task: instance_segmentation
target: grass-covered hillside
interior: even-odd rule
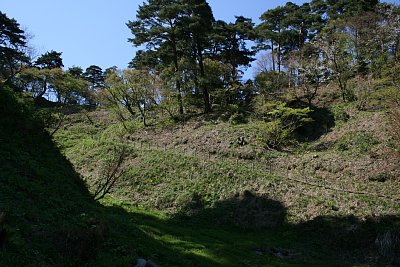
[[[396,154],[394,141],[388,127],[388,113],[383,109],[363,111],[356,107],[357,101],[344,104],[334,104],[322,114],[329,113],[332,121],[328,130],[309,141],[304,141],[304,133],[308,129],[298,129],[298,138],[279,150],[265,149],[260,123],[256,121],[238,124],[226,120],[217,115],[197,116],[184,122],[144,127],[132,122],[123,124],[117,121],[113,115],[105,110],[76,112],[69,115],[55,135],[56,144],[72,163],[92,192],[103,178],[110,162],[124,150],[127,154],[119,171],[121,176],[111,190],[111,195],[121,203],[132,203],[148,210],[158,209],[175,223],[178,218],[179,225],[190,240],[203,239],[198,234],[205,229],[213,239],[206,241],[200,253],[210,246],[225,244],[230,251],[221,251],[219,256],[228,260],[220,266],[241,266],[271,266],[283,264],[314,266],[358,266],[372,266],[376,264],[393,262],[397,248],[398,215],[400,211],[399,198],[399,159]],[[280,247],[292,256],[282,258],[270,251]],[[380,242],[386,242],[388,247],[382,248]],[[162,240],[166,238],[163,233],[159,233]],[[106,198],[104,205],[111,200]],[[206,262],[198,266],[207,266]]]
[[[201,135],[220,126],[206,121],[200,127],[189,124],[173,130],[141,130],[136,133],[144,139],[122,138],[118,134],[118,125],[105,126],[107,114],[102,112],[72,114],[56,135],[57,144],[68,157],[62,155],[41,126],[41,115],[28,101],[3,88],[1,94],[0,141],[0,193],[1,231],[0,266],[130,266],[139,258],[150,259],[161,266],[368,266],[393,261],[396,251],[395,235],[398,223],[398,207],[390,199],[343,193],[323,188],[321,182],[296,183],[279,173],[278,159],[293,157],[292,164],[301,159],[300,154],[306,153],[309,158],[321,160],[338,152],[335,146],[324,152],[316,151],[311,154],[300,151],[296,154],[276,153],[269,155],[272,164],[268,164],[267,154],[257,154],[257,160],[239,159],[234,151],[240,150],[234,142],[236,138],[231,132],[232,141],[225,138],[218,140],[214,133],[215,144],[230,143],[224,148],[230,153],[223,157],[196,144],[195,135],[187,136],[188,142],[174,143],[188,126]],[[103,167],[102,162],[120,146],[125,146],[129,154],[124,163],[123,177],[113,189],[112,194],[99,203],[93,200],[82,179],[89,185]],[[393,182],[389,179],[384,182],[370,181],[383,186]],[[226,129],[238,133],[243,130],[238,126]],[[347,185],[358,186],[353,177]],[[334,187],[333,176],[325,181]],[[363,187],[345,188],[363,191]]]
[[[112,120],[112,114],[105,111],[81,112],[70,115],[55,136],[55,141],[81,174],[87,183],[93,187],[95,182],[101,178],[104,167],[109,157],[125,147],[129,152],[124,164],[121,176],[111,193],[122,200],[131,201],[149,208],[155,208],[172,213],[185,212],[188,206],[213,207],[216,202],[234,197],[248,191],[277,200],[288,207],[288,221],[293,222],[306,221],[319,216],[341,216],[354,215],[360,217],[376,216],[396,214],[400,211],[399,200],[399,160],[393,148],[393,139],[387,125],[388,119],[386,111],[361,111],[356,108],[354,103],[333,105],[329,111],[333,118],[332,127],[319,137],[310,141],[298,141],[279,150],[270,150],[264,148],[263,133],[259,121],[238,124],[234,124],[206,116],[195,117],[186,122],[170,126],[140,127],[129,125],[127,131],[120,123]]]

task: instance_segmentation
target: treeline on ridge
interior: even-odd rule
[[[140,119],[144,126],[155,123],[164,115],[176,120],[191,114],[208,113],[212,112],[225,114],[234,122],[240,123],[250,116],[260,121],[293,117],[301,123],[317,103],[317,98],[322,88],[333,88],[333,99],[340,101],[359,100],[362,109],[366,98],[383,88],[394,88],[389,94],[392,99],[398,99],[398,85],[400,25],[400,9],[398,5],[371,0],[343,1],[316,0],[300,5],[290,2],[260,14],[261,23],[255,25],[249,17],[237,16],[233,23],[215,19],[210,5],[204,0],[148,0],[139,6],[135,19],[126,23],[133,34],[129,41],[139,49],[126,70],[111,67],[104,70],[95,64],[85,69],[74,66],[64,70],[61,52],[51,51],[35,58],[27,45],[27,38],[17,21],[0,12],[1,36],[0,82],[30,95],[38,102],[53,104],[43,99],[51,100],[55,106],[75,105],[107,108],[113,111],[121,121]],[[255,69],[254,79],[243,80],[244,71],[252,65]],[[303,104],[290,105],[295,102]]]

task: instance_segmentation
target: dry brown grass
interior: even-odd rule
[[[392,136],[394,140],[395,149],[395,153],[400,159],[400,102],[396,101],[394,101],[390,104],[389,117],[389,128]]]

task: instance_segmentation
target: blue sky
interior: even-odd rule
[[[127,40],[131,35],[130,31],[125,24],[128,20],[134,20],[138,6],[144,0],[119,0],[115,1],[97,0],[63,0],[59,1],[51,0],[1,0],[0,10],[9,16],[15,18],[28,33],[33,35],[31,43],[36,49],[39,55],[50,50],[61,52],[65,67],[78,66],[85,68],[91,65],[98,65],[104,69],[115,65],[120,68],[126,68],[130,60],[134,57],[135,49]],[[287,1],[280,0],[276,1],[260,0],[208,0],[215,18],[233,22],[235,15],[241,15],[252,18],[257,23],[260,15],[265,11],[280,5],[284,5]],[[302,0],[296,1],[291,1],[297,4],[307,2]],[[395,0],[389,2],[399,2]]]
[[[66,0],[62,1],[46,0],[1,0],[0,10],[9,16],[15,18],[27,32],[34,35],[31,43],[37,50],[38,55],[50,50],[55,50],[62,53],[65,68],[73,65],[80,66],[85,68],[93,64],[105,68],[115,66],[124,69],[134,56],[135,48],[126,40],[131,37],[130,31],[125,24],[129,20],[134,20],[138,6],[144,0],[119,0],[115,1],[97,0]],[[208,2],[213,10],[215,18],[230,21],[234,20],[234,15],[241,15],[257,19],[265,11],[278,5],[284,5],[287,1],[233,0],[212,0]],[[294,1],[299,4],[305,1]]]

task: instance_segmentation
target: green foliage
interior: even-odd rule
[[[248,66],[255,52],[246,48],[246,41],[254,38],[251,20],[238,16],[235,23],[215,22],[210,7],[206,1],[149,0],[139,7],[137,21],[127,23],[134,36],[132,42],[147,49],[138,53],[132,65],[137,69],[118,72],[115,67],[104,71],[92,64],[84,73],[79,67],[63,72],[61,54],[51,50],[36,61],[37,68],[26,68],[15,78],[22,89],[30,92],[38,99],[50,89],[56,93],[59,102],[65,104],[84,103],[98,105],[95,94],[100,91],[104,106],[115,113],[103,124],[79,113],[70,115],[55,136],[55,141],[72,164],[61,154],[44,132],[44,126],[57,116],[46,110],[37,111],[31,98],[16,94],[9,88],[0,87],[0,215],[4,210],[8,217],[4,226],[0,223],[0,229],[7,232],[5,246],[0,248],[0,266],[130,266],[138,258],[152,258],[162,266],[338,266],[357,264],[359,247],[371,251],[375,240],[379,253],[392,262],[398,251],[398,232],[375,233],[382,225],[378,218],[362,222],[354,217],[341,219],[337,216],[318,217],[309,223],[307,216],[336,213],[343,215],[342,206],[350,203],[363,204],[361,213],[354,206],[356,216],[378,203],[382,213],[398,211],[398,204],[340,193],[327,194],[328,188],[317,187],[314,195],[309,193],[307,180],[299,186],[290,177],[271,171],[272,164],[285,157],[282,151],[261,151],[261,146],[268,149],[280,149],[293,143],[295,131],[320,115],[323,109],[295,108],[283,102],[273,102],[283,96],[274,94],[293,83],[302,87],[310,106],[321,83],[328,83],[327,74],[335,79],[344,100],[367,99],[388,109],[393,136],[400,140],[398,70],[398,8],[381,6],[380,13],[351,19],[363,11],[374,11],[376,1],[333,1],[316,0],[301,6],[290,3],[264,13],[259,28],[259,44],[273,53],[273,70],[260,73],[255,80],[256,88],[240,85],[240,66]],[[144,136],[136,137],[137,131],[146,125],[146,118],[158,119],[159,127],[178,126],[164,117],[163,112],[176,119],[179,113],[196,111],[202,104],[208,113],[212,103],[216,112],[225,113],[230,121],[211,133],[232,132],[218,140],[217,149],[224,146],[222,138],[234,140],[226,152],[214,151],[203,143],[201,149],[193,151],[189,144],[163,147],[156,143],[142,143]],[[24,59],[25,38],[17,23],[0,12],[0,53],[1,81],[13,77]],[[355,131],[343,135],[335,145],[340,154],[350,157],[371,152],[379,142],[372,133]],[[111,193],[100,204],[94,201],[86,186],[94,193],[111,176]],[[310,40],[318,40],[319,49],[310,60],[294,56]],[[336,122],[345,123],[349,120],[348,103],[331,107]],[[290,259],[282,257],[280,246],[292,247],[303,254]],[[388,182],[392,177],[389,172],[369,175],[369,182]],[[365,85],[354,78],[357,73],[362,79],[372,68],[370,87],[360,94]],[[314,172],[326,167],[318,160],[322,153],[309,160]],[[353,255],[350,263],[337,256],[344,242],[346,253]],[[255,107],[254,121],[247,123],[248,106]],[[140,208],[136,205],[160,209],[175,216]],[[200,121],[210,127],[201,134],[212,132],[215,122]],[[262,156],[269,159],[269,171],[265,161],[250,160]],[[142,117],[143,124],[128,119]],[[254,95],[259,93],[252,105],[247,105]],[[292,204],[287,210],[280,201]],[[374,30],[372,38],[364,30]],[[291,224],[292,220],[304,220],[299,224]],[[82,77],[92,84],[89,89]],[[273,226],[275,231],[262,229]],[[284,65],[287,75],[280,69]]]
[[[343,123],[347,122],[350,118],[350,116],[346,111],[346,107],[349,105],[343,104],[341,105],[337,105],[331,106],[330,111],[332,112],[336,124]]]
[[[132,119],[136,119],[138,112],[144,126],[147,126],[146,121],[149,112],[157,106],[159,80],[158,76],[146,70],[138,70],[128,69],[121,72],[115,71],[113,72],[107,77],[106,82],[109,86],[102,91],[102,97],[105,104],[111,106],[112,108],[123,121],[125,120],[123,114],[120,109],[125,109],[130,115]]]
[[[237,113],[232,114],[229,118],[229,123],[234,125],[239,124],[247,123],[247,119],[245,115],[242,113],[237,112]]]
[[[257,28],[259,39],[261,46],[265,46],[264,42],[270,42],[270,44],[267,44],[266,48],[271,49],[274,58],[275,52],[277,55],[277,69],[274,62],[273,67],[273,71],[280,73],[282,64],[282,50],[284,50],[284,41],[283,35],[285,34],[284,19],[286,15],[286,10],[283,6],[278,6],[277,8],[265,11],[260,17],[262,22]]]
[[[305,45],[300,53],[302,53],[302,59],[298,69],[299,72],[298,77],[300,81],[302,91],[302,95],[307,101],[309,106],[311,106],[313,99],[316,98],[318,92],[323,85],[328,83],[330,74],[328,67],[324,65],[324,63],[320,56],[320,52],[315,46],[311,45]]]
[[[287,145],[291,136],[292,132],[289,128],[284,128],[281,121],[277,120],[275,121],[265,122],[261,122],[259,125],[260,134],[261,142],[264,143],[265,147],[268,149],[279,149],[283,146]]]
[[[73,258],[64,258],[58,253],[58,249],[55,245],[54,240],[62,237],[56,233],[62,224],[66,223],[72,225],[80,220],[80,213],[87,209],[89,197],[85,194],[85,189],[77,174],[72,169],[63,156],[59,154],[43,130],[43,126],[35,117],[35,109],[29,99],[25,99],[2,88],[0,98],[1,103],[0,132],[1,147],[0,152],[0,162],[5,163],[0,166],[0,172],[2,177],[0,191],[2,198],[0,209],[7,213],[6,231],[8,236],[6,246],[2,249],[1,265],[10,266],[15,266],[27,264],[38,265],[49,265],[51,261],[70,264],[74,262]],[[79,210],[71,199],[80,202]],[[42,229],[40,235],[32,229]],[[99,244],[91,244],[94,249]],[[82,230],[82,234],[87,232]]]
[[[0,111],[6,115],[2,119],[3,131],[11,131],[10,127],[15,123],[16,126],[26,126],[27,130],[29,129],[33,129],[40,126],[41,119],[40,121],[41,116],[35,116],[36,114],[33,102],[28,100],[21,97],[16,98],[17,94],[12,91],[12,89],[6,86],[0,86]]]
[[[62,54],[61,52],[57,52],[52,50],[52,51],[47,52],[39,57],[37,59],[35,62],[35,66],[42,69],[58,69],[64,67],[61,56]]]
[[[393,177],[390,174],[386,173],[377,173],[379,174],[370,175],[368,178],[369,181],[378,182],[385,182],[391,179]]]
[[[103,87],[104,85],[105,79],[105,75],[103,72],[102,68],[96,65],[92,65],[88,67],[84,73],[82,73],[83,78],[91,84],[92,90]]]
[[[13,78],[19,69],[21,63],[25,63],[29,60],[25,54],[24,48],[26,47],[26,37],[24,31],[20,27],[16,20],[8,18],[5,13],[0,12],[0,85],[10,78]]]
[[[240,66],[248,67],[255,52],[246,48],[246,40],[253,39],[253,24],[249,18],[237,17],[235,23],[228,24],[222,21],[215,22],[209,4],[205,1],[184,1],[150,1],[139,7],[136,21],[128,21],[128,26],[131,30],[134,37],[129,40],[137,46],[146,45],[147,50],[140,51],[130,65],[140,69],[145,68],[160,71],[165,83],[163,88],[168,98],[165,106],[170,106],[167,113],[174,114],[170,104],[172,97],[176,98],[179,114],[183,114],[185,105],[189,112],[198,107],[202,106],[205,112],[210,112],[213,104],[231,104],[238,101],[236,86],[237,87],[241,73]],[[203,102],[200,106],[199,98]]]
[[[290,143],[292,139],[294,131],[306,123],[313,121],[309,116],[311,111],[310,108],[295,108],[287,107],[283,102],[266,102],[268,103],[261,104],[256,107],[256,115],[263,119],[265,121],[259,123],[260,131],[260,136],[264,143],[266,148],[270,149],[279,148]]]
[[[107,196],[102,204],[123,207],[134,214],[125,228],[121,228],[123,232],[138,224],[140,229],[152,236],[142,242],[139,249],[147,258],[154,250],[150,249],[153,237],[174,251],[159,260],[159,264],[170,264],[173,255],[179,255],[184,262],[188,258],[179,254],[182,249],[179,244],[185,243],[185,255],[193,257],[194,250],[203,253],[211,259],[216,259],[210,253],[211,243],[217,242],[220,246],[218,257],[228,260],[227,266],[236,266],[231,261],[240,256],[251,264],[264,265],[266,259],[261,257],[259,262],[248,253],[248,245],[241,247],[245,252],[228,245],[229,249],[225,251],[225,242],[219,238],[221,231],[225,231],[225,238],[236,237],[239,231],[249,237],[249,247],[259,243],[252,233],[258,226],[257,235],[270,232],[264,228],[274,227],[277,239],[283,242],[294,242],[288,235],[301,232],[282,229],[280,225],[313,208],[323,209],[338,213],[344,208],[341,203],[370,202],[369,210],[376,204],[372,201],[344,194],[340,196],[341,202],[323,189],[318,190],[315,197],[304,194],[308,189],[289,180],[269,174],[267,161],[237,159],[226,155],[212,154],[209,160],[206,150],[193,151],[189,144],[164,147],[155,141],[159,135],[154,135],[149,143],[137,140],[128,144],[130,151],[127,161],[129,167],[112,193],[117,200]],[[96,178],[87,174],[98,172],[105,155],[110,155],[114,146],[123,143],[117,138],[112,138],[112,134],[117,134],[116,125],[106,130],[85,128],[80,124],[81,130],[69,128],[65,129],[66,133],[58,133],[55,137],[73,137],[73,132],[84,132],[86,136],[74,140],[74,145],[62,149],[80,172],[84,174],[87,180]],[[231,126],[225,124],[223,128],[218,128],[218,132],[231,130],[235,136],[244,136],[254,146],[251,135],[261,135],[263,130],[259,123],[254,121],[247,124]],[[335,230],[331,229],[333,237],[339,232],[342,236],[333,242],[343,244],[351,251],[358,246],[346,241],[348,234],[342,226]],[[285,117],[281,113],[297,114],[298,112],[290,112],[276,103],[266,112],[266,116]],[[281,208],[277,199],[286,199],[289,195],[295,196],[295,200],[291,200],[290,216],[285,217],[285,208]],[[268,151],[261,154],[275,162],[286,157],[284,152]],[[109,256],[125,254],[130,255],[124,241],[117,249],[111,251]],[[261,197],[256,194],[251,198],[245,190],[258,190],[272,196],[271,199]],[[372,242],[361,233],[356,236],[373,246],[375,230],[367,230],[372,236]],[[312,239],[314,243],[318,240],[325,244],[326,240],[320,239],[327,234],[325,228]],[[115,244],[121,244],[110,232],[117,226],[109,227],[105,231]],[[329,218],[329,227],[343,222],[335,216]],[[331,155],[319,154],[315,160],[305,155],[311,161],[306,163],[313,166],[319,158]],[[175,214],[170,216],[149,210],[153,208]],[[214,123],[209,123],[204,131],[208,133],[215,129]],[[201,266],[209,265],[203,259],[192,259]],[[146,207],[147,211],[131,206],[127,202],[133,202],[140,206]],[[316,226],[306,221],[298,225],[306,225],[314,231]],[[321,227],[324,216],[312,221]],[[306,251],[307,242],[302,239],[300,247]],[[274,121],[266,121],[266,127],[273,128]],[[210,232],[214,234],[211,241],[205,241]],[[297,258],[293,258],[292,265],[300,264]],[[320,250],[314,247],[310,249],[319,255]],[[158,253],[165,253],[164,248],[157,248]],[[208,252],[198,244],[208,246]],[[320,168],[325,168],[323,162],[319,162]],[[306,257],[306,263],[315,263]],[[323,256],[322,266],[327,265]],[[187,244],[194,245],[193,251]],[[141,239],[138,235],[133,242]],[[335,246],[326,245],[330,250]],[[207,227],[207,235],[202,231]],[[242,228],[251,230],[250,234]],[[274,267],[274,261],[268,263]],[[230,233],[231,226],[236,226]],[[229,255],[232,251],[236,256]],[[396,204],[386,204],[392,207]],[[131,219],[136,223],[131,225]],[[216,266],[213,261],[210,266]]]
[[[379,143],[375,137],[371,134],[367,132],[350,132],[341,138],[335,145],[336,148],[340,151],[347,151],[355,153],[367,153],[371,151],[375,145],[379,144]]]
[[[232,68],[228,65],[222,62],[210,59],[205,59],[204,62],[205,74],[206,78],[204,81],[209,88],[211,88],[210,93],[216,95],[224,93],[224,88],[226,88],[226,84],[229,84],[231,80]],[[218,96],[214,97],[217,103],[226,102],[228,100],[223,99],[223,95],[219,97]]]
[[[298,108],[291,108],[286,106],[285,103],[277,103],[276,107],[271,111],[267,115],[274,119],[278,119],[285,123],[287,125],[293,124],[297,125],[305,122],[309,122],[311,120],[307,117],[311,110],[307,107],[302,109]]]
[[[354,76],[355,70],[355,60],[352,54],[353,46],[354,44],[350,41],[349,37],[341,27],[345,27],[345,25],[340,25],[341,21],[333,21],[331,25],[327,26],[321,34],[316,42],[316,48],[322,52],[325,62],[324,61],[325,68],[330,70],[333,80],[335,80],[340,91],[343,101],[352,100],[352,93],[349,89],[348,84],[349,80]]]
[[[186,52],[183,50],[185,39],[183,26],[185,27],[181,20],[183,16],[186,5],[182,2],[174,0],[164,0],[162,1],[150,1],[139,7],[135,21],[130,21],[126,24],[130,29],[134,37],[128,40],[138,47],[144,45],[148,48],[146,51],[139,51],[136,56],[131,65],[139,69],[157,69],[162,71],[173,66],[173,73],[170,77],[173,87],[179,107],[179,113],[183,114],[182,90],[180,78],[179,63],[178,63]]]
[[[332,19],[342,18],[345,17],[356,16],[369,11],[373,10],[374,8],[379,2],[378,0],[367,0],[369,1],[358,0],[354,1],[347,0],[343,1],[323,1],[326,3],[326,7],[328,16]]]
[[[15,94],[8,90],[9,96],[2,94],[0,98],[0,161],[5,163],[0,166],[0,190],[1,196],[0,211],[5,211],[8,217],[5,226],[8,236],[5,246],[1,250],[0,264],[6,266],[36,265],[85,266],[129,266],[139,258],[151,259],[161,265],[236,266],[250,265],[263,266],[343,266],[348,262],[337,257],[337,252],[344,244],[349,252],[357,251],[360,243],[373,245],[380,222],[364,224],[329,216],[298,224],[290,224],[286,208],[276,199],[283,199],[293,191],[294,184],[286,184],[287,180],[268,173],[264,162],[251,162],[227,157],[207,160],[207,155],[184,153],[178,149],[158,147],[140,147],[138,143],[129,145],[129,169],[113,192],[114,196],[127,202],[107,197],[99,204],[94,201],[69,162],[59,152],[37,124],[36,129],[29,126],[33,105],[26,105],[24,98],[19,100],[19,104],[11,100]],[[105,131],[98,123],[85,121],[83,114],[72,114],[75,120],[66,122],[66,127],[56,134],[56,139],[67,156],[88,180],[90,175],[100,170],[101,164],[112,158],[114,148],[125,144],[117,138],[119,126],[113,126]],[[332,198],[302,196],[293,206],[303,205],[317,207],[336,204]],[[269,252],[276,248],[282,247],[301,252],[306,256],[295,256],[291,259],[280,259]],[[285,117],[284,113],[295,114],[299,112],[287,110],[277,102],[265,113],[272,118]],[[138,207],[138,205],[162,209],[176,214],[174,216]],[[347,228],[356,224],[360,232],[352,233],[350,243]],[[248,191],[266,190],[272,197],[262,197]],[[253,130],[257,123],[233,126]],[[354,256],[352,263],[358,262],[358,257]],[[127,204],[129,200],[139,204]],[[325,237],[328,230],[329,240]]]
[[[81,67],[75,66],[73,66],[68,68],[67,72],[75,78],[82,78],[83,74],[83,69]]]
[[[276,99],[276,95],[280,93],[282,89],[287,87],[289,83],[288,78],[283,72],[279,74],[273,71],[265,71],[267,72],[262,72],[258,74],[255,78],[255,88],[256,86],[258,92],[267,99]]]
[[[273,58],[272,67],[272,71],[280,73],[286,57],[290,57],[290,53],[293,51],[300,50],[305,43],[315,38],[317,32],[321,30],[323,22],[323,18],[311,8],[312,4],[306,3],[300,6],[297,5],[289,1],[285,6],[281,6],[265,11],[259,18],[263,21],[256,27],[258,34],[258,48],[265,50],[271,50]],[[275,54],[276,56],[276,63],[275,60]]]
[[[236,23],[227,23],[223,21],[216,21],[213,25],[213,31],[210,37],[215,48],[217,49],[214,53],[212,57],[219,60],[225,64],[227,68],[231,68],[229,83],[230,84],[238,82],[240,77],[241,72],[239,69],[240,66],[248,67],[254,59],[255,51],[249,50],[246,46],[246,41],[253,40],[255,37],[252,20],[250,18],[246,18],[242,16],[237,16],[235,22]]]
[[[393,145],[395,153],[399,156],[400,154],[400,84],[400,78],[398,72],[400,69],[400,63],[393,62],[382,71],[385,75],[383,79],[382,79],[377,82],[377,87],[381,89],[376,91],[372,98],[379,104],[383,105],[387,108],[388,112],[388,117],[389,127],[390,133],[393,138]]]
[[[46,68],[41,69],[37,68],[27,68],[22,70],[17,76],[16,80],[19,86],[30,92],[35,99],[39,101],[50,91],[55,94],[58,104],[76,104],[80,103],[88,85],[82,78],[74,77],[68,72],[63,71],[61,68]]]

